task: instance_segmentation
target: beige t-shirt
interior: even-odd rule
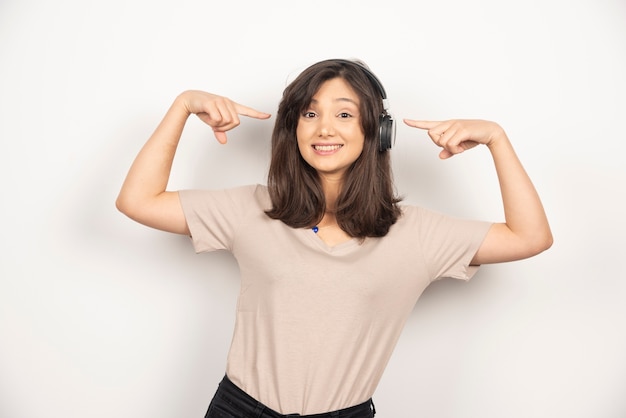
[[[240,267],[241,283],[233,338],[227,361],[226,374],[236,385],[265,405],[282,413],[316,414],[360,404],[372,397],[407,319],[421,293],[433,281],[446,276],[468,281],[477,268],[469,265],[491,223],[456,219],[413,206],[403,206],[403,214],[384,238],[355,239],[329,248],[311,229],[294,229],[264,214],[271,205],[266,186],[254,185],[219,191],[180,191],[180,198],[196,252],[227,250],[232,252]]]

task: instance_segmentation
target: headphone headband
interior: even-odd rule
[[[334,59],[331,61],[348,64],[354,65],[358,66],[369,79],[373,85],[377,88],[384,102],[388,101],[387,100],[387,95],[385,90],[382,84],[378,78],[365,64],[360,62],[356,60],[340,59]]]

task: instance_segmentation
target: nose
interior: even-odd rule
[[[334,130],[332,122],[332,119],[329,117],[323,117],[319,119],[319,126],[318,128],[320,137],[326,137],[334,135]]]

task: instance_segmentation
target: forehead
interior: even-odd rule
[[[330,79],[322,83],[317,91],[312,97],[312,101],[316,102],[321,100],[342,101],[347,101],[352,102],[358,105],[360,101],[359,95],[356,92],[345,79],[339,77]]]

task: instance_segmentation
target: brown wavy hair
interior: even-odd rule
[[[336,203],[335,216],[340,228],[353,238],[384,237],[400,215],[399,203],[401,199],[395,195],[389,152],[379,150],[379,116],[383,110],[381,93],[364,72],[363,64],[351,61],[330,59],[309,66],[292,82],[285,88],[277,113],[277,117],[272,136],[271,162],[268,174],[268,188],[273,208],[266,212],[269,217],[280,220],[294,228],[312,227],[321,221],[326,210],[325,196],[316,170],[307,163],[300,154],[296,137],[296,129],[301,115],[309,106],[313,97],[324,82],[336,78],[344,79],[354,90],[360,98],[360,111],[362,128],[365,137],[363,151],[354,163],[347,170],[341,191]]]

